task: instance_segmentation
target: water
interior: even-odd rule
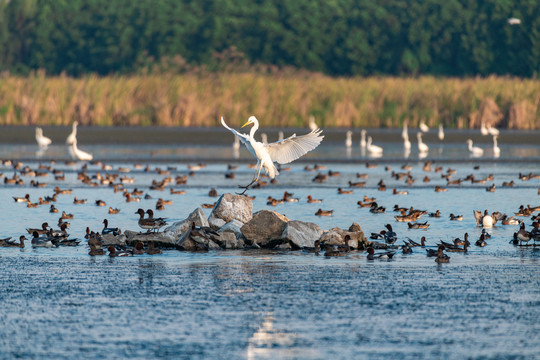
[[[89,257],[86,244],[75,248],[31,249],[0,248],[0,358],[173,358],[241,358],[256,359],[297,358],[319,359],[336,358],[536,358],[540,347],[540,277],[540,248],[514,246],[508,243],[517,226],[498,226],[489,230],[493,237],[485,248],[471,247],[468,254],[452,253],[450,263],[438,265],[417,247],[411,255],[397,254],[393,260],[369,262],[362,252],[331,260],[304,251],[284,252],[269,250],[222,251],[197,254],[166,250],[163,255],[127,258]],[[392,223],[399,239],[427,237],[428,245],[469,234],[474,243],[482,230],[476,227],[472,210],[497,210],[512,215],[521,204],[540,205],[539,178],[525,182],[517,179],[517,173],[540,172],[540,146],[533,141],[515,141],[514,135],[534,140],[539,134],[501,134],[501,157],[469,158],[463,141],[473,134],[456,132],[438,153],[438,142],[425,140],[432,150],[428,157],[444,167],[458,170],[454,178],[474,174],[477,179],[494,174],[494,182],[449,187],[447,193],[434,193],[435,185],[446,186],[446,181],[433,172],[425,173],[415,151],[406,161],[400,153],[399,133],[381,131],[386,155],[381,159],[370,159],[354,148],[349,158],[340,143],[344,135],[335,132],[311,155],[280,174],[278,184],[248,192],[256,197],[253,210],[272,209],[293,219],[315,222],[323,228],[348,228],[352,222],[359,222],[366,234],[381,231],[386,223]],[[130,130],[123,129],[117,144],[79,141],[79,146],[114,166],[133,169],[125,175],[136,179],[127,189],[140,188],[154,198],[137,203],[126,203],[120,194],[107,187],[90,188],[75,180],[81,164],[67,165],[59,160],[53,167],[64,170],[67,180],[59,182],[51,176],[35,179],[49,184],[45,189],[29,187],[30,177],[24,177],[24,187],[0,186],[0,237],[19,237],[27,227],[38,227],[44,220],[56,225],[59,215],[48,213],[48,205],[30,210],[10,198],[29,193],[32,200],[52,194],[54,186],[73,189],[73,195],[60,195],[55,207],[75,215],[69,231],[73,237],[83,237],[85,227],[101,230],[103,218],[123,229],[137,230],[135,210],[140,207],[153,208],[158,197],[173,200],[173,204],[157,214],[172,221],[186,217],[197,205],[216,201],[207,194],[212,186],[220,193],[237,191],[236,185],[248,183],[254,171],[246,166],[249,156],[243,149],[236,160],[226,141],[207,147],[188,142],[178,147],[174,142],[129,144]],[[186,190],[185,196],[147,190],[152,180],[166,176],[133,168],[135,161],[154,168],[176,167],[169,176],[188,174],[188,165],[210,159],[206,167],[189,177],[187,186],[172,186]],[[421,217],[432,225],[426,230],[409,230],[406,224],[395,222],[392,205],[442,211],[441,219]],[[29,166],[36,168],[35,145],[24,142],[0,146],[0,157],[24,159]],[[310,181],[317,173],[303,170],[316,162],[342,174],[321,185]],[[337,187],[356,180],[356,173],[369,173],[365,188],[354,189],[354,195],[337,195]],[[365,196],[376,197],[378,203],[387,207],[387,213],[376,215],[355,204]],[[406,162],[414,168],[410,171],[417,181],[410,186],[389,176]],[[301,201],[272,207],[266,205],[266,196],[281,197],[286,189]],[[55,144],[42,159],[65,157],[65,147]],[[224,179],[227,162],[239,164],[235,179]],[[334,217],[315,217],[318,208],[334,209]],[[193,139],[205,139],[205,133],[198,130],[181,136]],[[306,204],[307,194],[324,199],[323,204]],[[448,221],[448,213],[464,214],[463,222]],[[382,178],[390,189],[385,192],[377,191],[377,183]],[[92,164],[87,171],[89,175],[107,172]],[[89,199],[86,205],[73,205],[73,196]],[[409,191],[409,195],[391,195],[393,188]],[[122,209],[116,216],[106,213],[109,206]],[[503,180],[517,183],[513,188],[501,188]],[[98,198],[107,201],[106,208],[93,205]],[[498,186],[493,194],[484,190],[492,183]],[[10,177],[13,170],[4,166],[0,171]],[[378,164],[377,168],[365,168],[366,161]],[[428,184],[421,181],[426,174],[432,179]]]

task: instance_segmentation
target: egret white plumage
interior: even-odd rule
[[[429,151],[429,147],[422,141],[422,133],[418,132],[420,133],[417,133],[418,147],[418,149],[421,154],[425,154]]]
[[[368,135],[366,147],[368,151],[371,155],[382,155],[383,151],[383,148],[379,146],[375,145],[372,144],[372,137]]]
[[[500,155],[500,148],[498,146],[497,140],[498,136],[494,135],[496,136],[493,136],[493,151],[494,157],[497,157],[497,159]]]
[[[483,155],[484,151],[484,150],[479,147],[473,146],[473,141],[470,139],[467,140],[468,146],[468,148],[471,153],[471,155],[475,157],[479,157]]]
[[[408,136],[404,138],[404,147],[405,151],[410,151],[411,147],[411,143]]]
[[[350,148],[352,145],[352,130],[351,132],[350,130],[346,132],[346,139],[345,144],[347,148]]]
[[[404,140],[409,138],[408,133],[408,125],[406,121],[405,121],[403,125],[402,134],[403,135],[401,135]]]
[[[77,129],[78,122],[76,121],[75,121],[72,126],[72,131],[66,140],[66,144],[70,145],[74,142],[76,141]]]
[[[69,151],[71,156],[75,159],[83,161],[89,161],[93,159],[93,155],[84,151],[80,150],[77,146],[77,142],[76,137],[75,139],[71,144],[69,147]]]
[[[481,124],[480,130],[482,135],[485,136],[489,134],[488,129],[487,129],[484,121],[482,121]]]
[[[298,137],[294,134],[284,140],[272,143],[266,144],[259,142],[254,139],[255,133],[259,127],[259,122],[255,116],[250,116],[248,120],[242,127],[254,124],[249,134],[243,134],[227,126],[222,116],[221,121],[222,125],[238,137],[243,144],[247,147],[251,154],[257,158],[257,170],[251,183],[246,186],[239,186],[245,189],[243,193],[254,183],[258,180],[261,171],[263,167],[270,178],[275,178],[279,173],[273,162],[284,164],[292,162],[318,146],[324,137],[321,133],[320,129],[313,130],[309,133]]]
[[[52,142],[50,138],[44,136],[43,133],[42,129],[40,127],[36,127],[35,133],[35,137],[37,142],[40,149],[46,149],[51,143]]]
[[[361,130],[361,134],[360,147],[363,149],[365,149],[367,144],[366,141],[366,130],[364,129]]]
[[[490,125],[488,125],[487,128],[488,133],[493,136],[498,136],[500,132],[499,131],[499,130],[495,128]]]
[[[429,127],[425,124],[424,120],[421,120],[420,124],[419,125],[420,130],[423,132],[427,132],[429,131]]]
[[[440,141],[443,141],[445,136],[442,123],[439,124],[438,137]]]

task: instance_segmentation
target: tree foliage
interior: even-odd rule
[[[66,73],[75,76],[90,73],[103,75],[133,73],[150,64],[155,65],[176,57],[180,63],[211,68],[216,65],[216,55],[235,47],[251,65],[259,63],[295,67],[333,75],[412,75],[427,74],[453,76],[491,75],[537,76],[540,69],[540,2],[536,0],[426,0],[421,2],[412,0],[334,0],[322,1],[300,0],[198,0],[0,0],[0,69],[22,74],[37,69],[43,69],[50,74]],[[521,25],[511,25],[506,20],[511,17],[521,19]]]

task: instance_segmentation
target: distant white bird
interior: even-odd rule
[[[442,123],[439,124],[438,137],[440,141],[443,141],[445,136]]]
[[[517,18],[511,17],[513,18],[508,18],[507,20],[508,24],[513,25],[517,25],[521,24],[521,20],[518,18]]]
[[[69,147],[70,153],[73,158],[79,160],[84,161],[88,161],[93,159],[93,155],[77,148],[77,140],[73,141]]]
[[[248,186],[240,186],[245,189],[244,192],[254,183],[258,180],[261,171],[263,167],[271,178],[275,178],[279,173],[273,162],[284,164],[292,162],[318,146],[324,138],[321,134],[322,130],[318,129],[314,130],[307,134],[298,137],[294,134],[284,140],[268,144],[264,144],[255,140],[254,136],[259,127],[259,122],[255,116],[250,116],[248,120],[242,127],[253,124],[249,134],[243,134],[227,126],[222,116],[221,120],[222,125],[238,137],[243,144],[247,147],[251,154],[257,158],[257,169],[254,178]]]
[[[352,130],[351,132],[350,130],[346,132],[346,138],[345,145],[348,149],[349,148],[352,146]]]
[[[406,121],[405,121],[403,125],[402,134],[403,135],[401,135],[404,140],[409,138],[408,133],[408,125]]]
[[[468,146],[468,148],[470,152],[473,157],[479,157],[483,155],[484,151],[484,150],[479,147],[473,146],[473,141],[470,139],[467,140]]]
[[[411,147],[411,143],[408,136],[405,138],[404,139],[404,148],[405,150],[410,152]]]
[[[366,130],[364,129],[361,130],[361,134],[360,147],[363,149],[365,149],[367,145],[366,140]]]
[[[482,121],[481,124],[480,130],[482,135],[485,136],[489,134],[488,129],[487,129],[484,121]]]
[[[261,133],[261,139],[262,143],[266,145],[267,143],[268,145],[268,138],[266,133]]]
[[[425,124],[424,120],[421,120],[420,124],[419,125],[420,130],[423,132],[427,132],[429,131],[429,127]]]
[[[66,140],[66,144],[70,145],[71,144],[76,141],[77,129],[78,122],[76,121],[75,121],[72,126],[72,131]]]
[[[238,151],[240,147],[240,142],[239,138],[235,136],[234,139],[233,145],[233,149],[234,151]]]
[[[381,155],[383,152],[383,148],[379,146],[375,145],[372,144],[372,137],[370,136],[368,136],[366,147],[369,153],[373,155]]]
[[[429,151],[429,147],[422,141],[422,133],[418,132],[420,133],[417,133],[418,147],[418,149],[421,154],[425,154]]]
[[[495,128],[490,125],[488,125],[487,128],[488,133],[493,136],[498,136],[500,132],[499,131],[499,130]]]
[[[495,134],[493,137],[493,151],[494,157],[498,158],[500,155],[500,147],[499,149],[497,141],[497,137]]]
[[[318,127],[316,123],[315,124],[315,119],[313,115],[312,114],[309,118],[309,128],[313,131],[318,130]]]
[[[35,137],[37,142],[40,149],[46,149],[51,143],[52,142],[50,138],[44,136],[43,133],[42,129],[40,127],[36,127],[35,132]]]

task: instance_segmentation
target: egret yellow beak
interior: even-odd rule
[[[240,127],[242,128],[252,123],[248,120],[245,124]]]

